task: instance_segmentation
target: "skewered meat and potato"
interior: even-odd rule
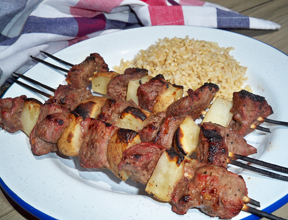
[[[111,169],[117,175],[124,180],[128,178],[131,172],[133,175],[133,169],[128,171],[123,168],[126,166],[119,166],[122,162],[117,165],[118,162],[113,163],[114,159],[112,158],[119,158],[115,160],[119,160],[120,156],[124,155],[126,156],[122,157],[127,159],[129,154],[125,154],[131,149],[132,153],[132,157],[137,160],[140,158],[151,158],[148,153],[150,152],[144,153],[145,157],[141,157],[137,154],[135,154],[135,150],[131,147],[132,145],[138,147],[140,143],[140,139],[138,133],[135,133],[135,131],[130,131],[123,129],[122,130],[113,125],[107,123],[96,119],[91,119],[90,116],[84,119],[80,124],[86,123],[87,133],[88,135],[84,139],[81,147],[78,152],[78,156],[80,160],[81,167],[94,168],[107,168]],[[43,121],[49,124],[49,123],[56,126],[60,126],[64,125],[64,131],[70,124],[65,121],[59,113],[63,110],[61,106],[58,111],[52,113],[53,117],[49,115],[45,114],[39,118],[38,117],[38,122]],[[191,92],[189,97],[180,102],[181,106],[187,106],[187,99],[189,104],[192,102],[188,99],[191,97],[197,103],[196,108],[197,109],[196,113],[192,111],[195,117],[200,114],[203,109],[208,105],[202,105],[199,101],[199,95],[201,95],[202,90],[201,88],[200,92]],[[213,208],[209,202],[210,201],[206,201],[207,203],[203,209],[205,211],[210,215],[214,216],[225,217],[230,215],[223,213],[219,213],[213,209]],[[168,107],[167,111],[168,115],[166,119],[170,120],[174,117],[181,120],[178,121],[183,121],[185,117],[178,117],[181,115],[173,108]],[[58,132],[54,133],[53,134],[50,140],[46,134],[46,132],[37,134],[39,136],[45,141],[53,145],[59,134]],[[97,110],[93,112],[98,112],[96,115],[101,119],[103,118],[114,122],[112,119],[116,117],[112,116],[111,112],[107,111],[109,116],[108,119],[106,118],[107,114],[103,114],[103,110],[101,106],[101,112],[99,114],[99,108],[100,106],[96,107]],[[238,208],[232,213],[238,214],[243,206],[243,199],[241,204],[237,199]],[[130,137],[122,140],[125,140],[121,142],[121,136],[123,135],[118,135],[117,131],[121,130],[124,134]],[[145,160],[144,163],[146,167],[151,167],[153,161],[155,164],[155,159],[153,160]],[[170,186],[168,183],[168,189],[172,184],[174,189],[180,180],[179,178],[173,178],[174,182],[173,186],[173,180]],[[184,112],[184,116],[191,113],[191,111],[188,107]],[[49,114],[50,109],[54,109],[50,106],[52,103],[46,103],[45,106],[48,106],[48,112]],[[68,118],[69,112],[67,115],[68,121],[72,120],[76,121],[76,116],[73,120],[71,114]],[[167,151],[164,151],[165,153],[162,153],[164,162],[165,164],[165,154],[166,154],[166,163],[167,161]],[[134,172],[134,176],[141,176],[141,172]],[[196,207],[196,204],[189,204],[188,208],[189,207]],[[110,106],[115,102],[108,100]],[[154,176],[154,169],[146,169],[151,172],[152,171]],[[124,105],[126,108],[123,107],[121,108],[125,109],[128,107],[134,107],[128,105],[126,106]],[[156,138],[156,145],[159,138],[159,134]],[[179,205],[175,205],[178,209],[182,209]],[[177,213],[182,214],[183,211],[176,211]],[[109,160],[108,151],[111,155],[111,158]],[[172,194],[171,190],[166,196]],[[142,179],[139,177],[133,177],[136,179]],[[148,176],[149,182],[151,178],[148,174]],[[97,153],[95,153],[94,149],[97,149]],[[115,151],[115,149],[120,149],[120,151]],[[150,193],[154,194],[153,189]],[[242,199],[245,194],[239,196],[242,197]],[[184,200],[187,200],[187,197],[185,196]],[[206,168],[205,172],[210,169]],[[167,127],[163,129],[167,131]],[[161,160],[156,160],[160,165],[159,161]],[[146,144],[151,145],[151,142]],[[105,103],[108,102],[106,98]],[[44,124],[40,126],[45,127]],[[162,149],[160,149],[160,152],[164,150]],[[67,112],[64,109],[63,112]],[[34,136],[36,133],[33,132]],[[174,212],[176,209],[173,208]],[[214,93],[211,88],[212,93]],[[67,139],[68,137],[70,135],[67,135]],[[158,144],[157,146],[162,146]],[[188,161],[186,160],[184,159],[183,161]],[[157,176],[157,171],[155,175]],[[117,136],[115,136],[116,134],[117,132]],[[179,162],[177,159],[177,163]],[[198,181],[197,179],[194,181]],[[85,115],[88,116],[89,114]],[[54,151],[54,149],[51,150]],[[131,159],[131,153],[130,156]],[[161,178],[158,179],[161,180]],[[180,200],[183,201],[183,199]],[[172,177],[167,177],[170,178]],[[220,190],[221,186],[219,189]]]

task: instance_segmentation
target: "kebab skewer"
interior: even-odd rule
[[[108,87],[111,80],[116,81],[116,84],[119,84],[119,82],[124,81],[121,86],[122,92],[123,97],[127,91],[126,98],[128,102],[131,98],[138,105],[137,89],[141,85],[152,79],[144,74],[143,74],[141,79],[130,80],[133,78],[129,78],[129,74],[123,80],[123,76],[118,76],[119,79],[115,80],[117,73],[110,71],[103,72],[99,71],[99,66],[103,69],[108,68],[108,67],[103,58],[98,54],[100,61],[98,65],[95,61],[96,68],[93,73],[91,68],[83,68],[88,63],[87,60],[91,60],[91,56],[95,56],[95,53],[94,53],[87,57],[85,61],[77,66],[76,74],[89,75],[91,78],[78,77],[78,81],[85,81],[85,85],[92,85],[92,89],[97,93],[105,95],[109,93],[112,98],[119,98],[119,96],[113,97],[114,89],[111,82],[110,90]],[[168,86],[166,85],[168,89],[165,94],[161,94],[167,97],[171,96],[172,93],[177,93],[174,98],[165,100],[166,104],[167,105],[161,106],[159,110],[156,105],[155,111],[165,110],[168,106],[170,104],[181,97],[183,92],[183,87],[181,90],[181,86],[172,85]],[[283,122],[275,120],[268,119],[262,116],[257,119],[261,123],[265,121],[269,123],[277,124],[279,125],[288,126],[287,122]],[[256,125],[260,123],[255,122],[256,124],[251,124],[251,129],[256,129],[261,130],[265,132],[270,132],[269,128],[264,128],[258,125]],[[46,52],[40,51],[49,57],[67,65],[66,61],[60,59]],[[33,57],[32,58],[38,61],[47,65],[51,66],[49,62]],[[66,69],[65,72],[70,73],[70,75],[74,75],[74,70],[70,71]],[[75,79],[76,87],[84,83],[79,83]],[[52,68],[59,68],[52,64]],[[66,81],[72,84],[75,82]],[[68,63],[69,66],[72,66],[73,64]],[[89,74],[86,70],[90,70]],[[91,84],[87,82],[91,80]],[[82,71],[79,71],[81,68],[82,66]],[[128,89],[126,88],[128,83]],[[77,78],[76,76],[72,78]]]
[[[99,124],[99,123],[103,125],[105,126],[103,127],[110,127],[112,126],[107,126],[106,124],[102,122],[98,122],[96,123],[96,122],[95,120],[93,124],[94,126],[95,122],[96,124]],[[100,164],[102,165],[99,167],[105,166],[103,167],[107,166],[105,164]],[[88,158],[86,156],[83,158]],[[99,127],[99,125],[95,126],[98,127]],[[94,140],[93,142],[95,142]],[[51,103],[50,102],[50,104],[51,104]],[[61,123],[62,125],[62,122]],[[95,130],[95,129],[94,128],[94,130]],[[112,130],[113,130],[113,129],[112,128]],[[107,132],[106,131],[106,133],[107,133]],[[89,166],[89,165],[88,164],[88,166]]]
[[[58,92],[55,93],[55,94],[54,98],[50,99],[49,103],[55,103],[68,105],[67,104],[68,103],[72,103],[74,102],[70,100],[69,96],[74,97],[75,97],[75,94],[69,95],[68,94],[66,98],[61,97],[64,93],[65,95],[70,93],[72,92],[68,92],[67,87],[68,89],[69,87],[71,91],[71,86],[60,86]],[[85,111],[84,111],[81,111],[81,109],[86,109],[87,107],[86,103],[85,106],[80,108],[78,107],[76,112],[80,110],[80,112],[78,112],[85,117],[89,116],[90,117],[95,117],[95,112],[99,112],[97,113],[100,114],[99,111],[100,107],[105,101],[105,99],[100,97],[97,97],[97,102],[96,100],[97,106],[96,104],[96,109],[94,109],[94,115],[85,115]],[[165,141],[166,137],[162,138],[161,137],[161,131],[157,133],[158,138],[160,136],[160,143],[157,139],[156,143],[159,143],[163,145],[163,139],[165,143]],[[73,146],[75,152],[73,153],[69,152],[72,154],[70,156],[76,156],[80,147],[79,142],[77,146],[78,147]],[[251,148],[252,151],[249,153],[243,153],[244,151],[241,152],[242,155],[248,155],[255,152],[256,151],[253,152],[253,147],[249,145],[247,149]],[[120,127],[122,127],[121,125],[125,126],[126,123],[127,125],[127,121],[123,120],[125,121],[122,120],[122,123],[119,124],[119,123],[115,125],[120,125]],[[143,134],[143,132],[142,131],[146,129],[138,129],[140,130],[140,135],[143,142]],[[106,120],[106,122],[110,123],[114,123],[112,122],[116,120],[114,119],[108,119],[110,120]],[[174,135],[173,136],[174,132],[170,132],[169,138],[168,139],[172,139]],[[162,130],[166,132],[167,125],[164,124],[162,127],[163,128]],[[117,105],[114,105],[114,110],[115,108],[119,110],[119,105],[115,104]],[[108,103],[108,107],[107,105],[105,106],[109,108],[107,109],[111,109],[111,105],[109,103],[111,100]],[[72,120],[76,121],[75,117],[73,116],[72,115],[70,120]],[[62,148],[61,145],[57,147],[60,149],[60,152]],[[210,88],[208,84],[203,87]],[[199,95],[196,91],[195,93],[198,98],[199,96]],[[76,91],[81,92],[82,90],[77,89]],[[168,116],[167,119],[169,121],[171,117]],[[168,147],[166,146],[167,149],[169,149],[170,144],[168,144]],[[235,148],[231,148],[235,153]],[[198,90],[200,91],[204,90],[202,88]],[[205,102],[208,103],[211,101],[209,100]],[[93,100],[88,99],[89,102],[88,103]],[[177,129],[177,126],[174,126],[174,131],[176,127]],[[68,140],[68,136],[64,137]],[[154,140],[152,139],[151,139],[147,141],[152,141]],[[65,143],[65,141],[63,141],[59,143]],[[194,106],[197,106],[197,104],[194,103]],[[125,109],[126,105],[125,104],[123,109]],[[197,111],[199,112],[195,115],[199,114],[200,110]],[[105,121],[105,118],[102,117],[102,121],[104,119]],[[67,103],[64,102],[63,100],[66,100]],[[175,110],[173,114],[176,116],[175,112]],[[79,125],[78,128],[78,134],[79,132]],[[210,91],[210,89],[207,89],[207,91]],[[83,99],[83,97],[80,97],[80,99]],[[205,108],[205,106],[202,106],[202,108]],[[149,123],[148,125],[148,131],[149,129]],[[211,85],[210,86],[214,87],[215,86]],[[87,97],[88,95],[90,93],[87,93]],[[60,102],[58,101],[57,100],[57,99],[61,101]],[[116,113],[116,118],[118,117]],[[77,118],[78,122],[79,124],[79,120]],[[72,145],[68,147],[69,149]],[[67,88],[66,89],[61,89],[63,88]],[[60,93],[59,91],[63,90]],[[182,120],[180,117],[180,121]],[[172,125],[170,124],[168,123],[168,125]],[[74,129],[73,125],[72,128],[73,129]],[[70,143],[74,143],[73,141]],[[55,147],[54,145],[54,149],[56,149]],[[65,152],[65,148],[64,146],[64,150]],[[182,102],[181,100],[178,101]],[[131,127],[127,127],[130,128],[131,130]],[[185,98],[182,99],[185,100]],[[183,113],[183,111],[180,112]],[[192,112],[188,113],[191,114],[191,113]],[[123,117],[123,115],[120,116]],[[198,117],[196,116],[195,116],[196,118]],[[84,112],[84,115],[83,114],[83,112]],[[171,114],[173,113],[168,113]],[[145,141],[146,141],[148,140],[144,140]]]

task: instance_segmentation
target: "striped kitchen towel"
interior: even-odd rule
[[[0,0],[0,86],[7,80],[13,71],[23,72],[29,68],[33,63],[30,58],[30,55],[38,56],[40,50],[44,50],[48,52],[53,53],[79,41],[112,32],[135,27],[159,25],[186,25],[219,28],[267,29],[271,30],[280,28],[279,24],[269,21],[245,16],[218,5],[207,2],[196,0],[84,0],[12,0],[6,1]]]

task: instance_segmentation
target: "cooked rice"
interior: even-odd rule
[[[200,87],[206,82],[211,82],[217,84],[220,88],[218,95],[231,99],[234,91],[238,91],[242,89],[247,78],[245,75],[247,68],[240,65],[229,53],[233,48],[231,47],[227,48],[219,47],[218,43],[191,39],[187,35],[184,39],[176,37],[171,39],[168,38],[160,39],[155,44],[151,45],[148,49],[140,51],[133,60],[124,61],[122,58],[120,65],[114,67],[115,72],[123,73],[126,68],[133,67],[144,68],[148,70],[151,76],[155,76],[161,74],[171,83],[184,86],[184,90],[186,91],[190,88],[194,90]],[[246,87],[247,91],[251,91],[250,87]]]

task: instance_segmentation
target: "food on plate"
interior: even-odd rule
[[[81,63],[77,65],[75,65],[68,71],[66,81],[68,84],[72,85],[77,88],[87,88],[90,84],[90,80],[88,79],[93,76],[95,72],[108,72],[109,70],[108,66],[105,62],[103,58],[97,53],[92,53]]]
[[[183,98],[183,87],[174,85],[166,81],[166,77],[158,74],[153,77],[148,77],[148,70],[136,68],[130,68],[120,75],[110,72],[103,58],[98,54],[91,54],[83,63],[73,67],[68,74],[67,80],[68,86],[60,85],[55,92],[54,96],[41,105],[38,112],[24,106],[26,97],[7,98],[0,101],[0,126],[10,132],[15,132],[22,129],[22,115],[36,115],[29,126],[33,127],[29,137],[32,151],[36,156],[58,151],[63,155],[78,157],[80,166],[84,168],[110,169],[117,177],[125,181],[129,178],[146,185],[146,191],[161,201],[172,202],[172,210],[179,214],[185,214],[189,208],[197,207],[210,216],[217,216],[221,218],[230,218],[235,216],[241,211],[244,204],[243,199],[247,194],[245,183],[241,177],[226,170],[227,162],[227,152],[232,151],[244,155],[254,154],[257,150],[246,143],[243,137],[253,130],[248,126],[240,133],[233,133],[237,126],[231,124],[228,128],[213,123],[213,116],[199,128],[195,121],[201,117],[202,112],[208,108],[219,90],[218,86],[213,83],[202,83],[193,90],[189,89]],[[234,123],[256,123],[257,118],[263,114],[267,116],[272,113],[272,108],[266,103],[264,108],[271,110],[250,115],[243,111],[242,106],[234,102],[242,102],[234,97],[232,110]],[[94,84],[97,77],[102,77],[103,85],[99,91],[106,91],[111,98],[95,97],[86,88],[91,80]],[[245,100],[246,106],[258,105],[254,95],[249,95],[250,99]],[[6,112],[10,112],[8,117],[20,121],[16,127],[7,118]],[[241,118],[246,121],[236,121],[239,108],[244,114]],[[197,151],[197,160],[187,157]],[[131,91],[137,91],[137,97],[131,95]],[[218,149],[214,147],[213,142],[217,142]],[[91,74],[91,69],[96,69],[96,73]],[[242,144],[245,149],[238,149]],[[129,101],[126,94],[132,97]],[[206,153],[213,151],[213,155]],[[226,105],[225,111],[230,108]],[[192,137],[193,141],[187,142]],[[232,192],[235,197],[231,198]]]
[[[119,73],[123,73],[126,68],[133,67],[148,69],[150,75],[154,77],[159,74],[162,74],[166,80],[173,84],[184,86],[185,93],[189,89],[197,89],[206,82],[211,82],[217,84],[220,88],[219,95],[231,100],[233,92],[243,89],[246,79],[246,72],[247,68],[240,65],[230,53],[234,49],[220,47],[217,43],[200,40],[191,39],[187,36],[184,38],[179,38],[175,37],[170,39],[169,38],[159,39],[157,42],[146,49],[139,52],[134,59],[127,61],[122,60],[119,66],[114,66],[113,69]],[[251,91],[250,87],[246,85],[245,90]]]
[[[229,123],[232,119],[233,114],[230,112],[233,104],[233,102],[224,98],[218,96],[213,102],[207,113],[205,113],[205,116],[202,122],[202,123],[211,121],[222,126],[227,127]]]

